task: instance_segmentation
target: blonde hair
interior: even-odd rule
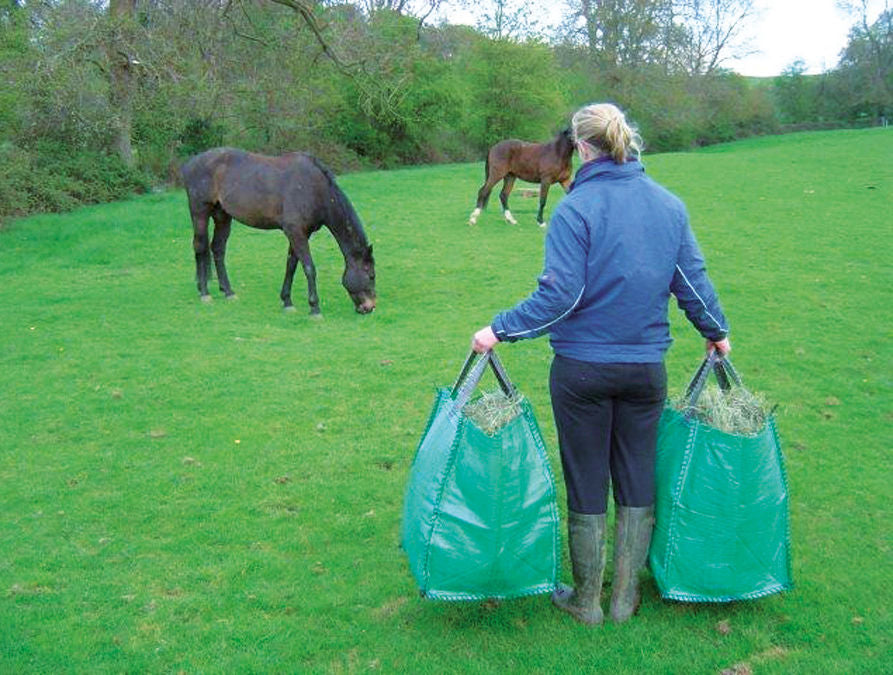
[[[624,113],[615,105],[608,103],[599,103],[586,106],[577,111],[572,118],[572,126],[575,142],[584,141],[594,146],[602,152],[611,156],[615,162],[623,163],[634,153],[637,159],[642,152],[643,142],[636,129],[627,123]]]

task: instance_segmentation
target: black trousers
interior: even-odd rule
[[[663,363],[589,363],[555,355],[550,372],[550,391],[567,493],[568,508],[579,514],[606,514],[609,483],[613,484],[614,500],[618,505],[634,507],[650,506],[654,503],[655,485],[654,471],[658,422],[664,405],[667,389],[666,369]]]

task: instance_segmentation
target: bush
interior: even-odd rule
[[[34,148],[22,148],[8,144],[0,147],[0,221],[10,218],[37,212],[56,212],[70,210],[82,204],[105,202],[124,198],[135,192],[147,192],[150,188],[148,177],[136,170],[128,167],[116,156],[93,151],[74,152],[62,146],[42,144]]]

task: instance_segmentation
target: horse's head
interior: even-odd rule
[[[556,136],[556,144],[560,151],[561,157],[569,157],[573,154],[575,146],[573,132],[570,127],[565,127],[558,132]]]
[[[371,313],[374,309],[376,304],[374,259],[372,253],[372,247],[370,244],[360,256],[348,258],[344,274],[342,279],[342,283],[353,301],[357,312],[363,314]]]

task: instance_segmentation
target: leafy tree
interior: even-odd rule
[[[860,21],[850,30],[849,41],[842,54],[838,67],[839,75],[849,80],[853,96],[850,100],[850,115],[889,116],[893,113],[893,10],[885,9],[874,23],[869,26],[864,3]]]
[[[797,60],[786,68],[781,75],[774,79],[773,93],[781,122],[786,124],[803,122],[814,120],[817,112],[815,91],[812,80],[805,74],[806,66],[802,60]]]
[[[1,0],[0,5],[0,143],[14,138],[21,128],[23,109],[27,104],[24,98],[24,77],[28,70],[27,66],[33,57],[28,38],[28,11],[15,0]]]
[[[543,141],[568,122],[569,107],[564,101],[560,87],[560,77],[554,55],[548,46],[537,41],[519,42],[508,39],[495,40],[481,40],[475,44],[469,57],[468,70],[472,109],[469,120],[469,135],[481,151],[500,140],[511,137],[534,141]]]
[[[621,67],[630,67],[640,64],[664,63],[666,55],[666,27],[670,24],[672,16],[672,0],[568,0],[571,22],[565,24],[570,30],[569,36],[573,42],[583,44],[587,49],[591,62],[600,68],[611,71]]]

